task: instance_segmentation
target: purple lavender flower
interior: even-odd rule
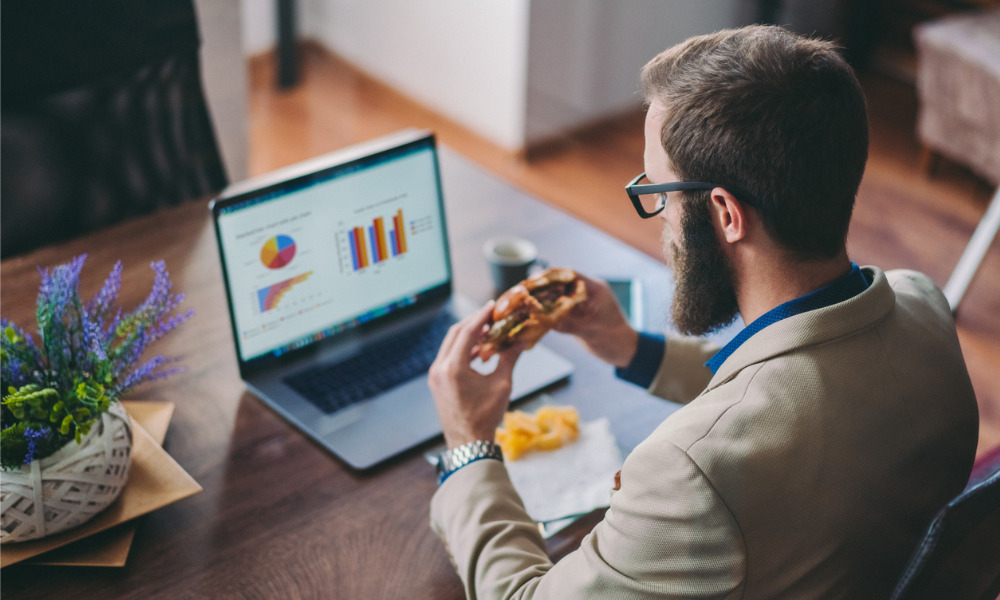
[[[36,429],[31,427],[27,427],[24,432],[24,436],[27,442],[27,449],[24,460],[24,464],[30,464],[36,457],[38,453],[38,443],[48,438],[50,434],[50,430],[43,428]]]
[[[5,318],[0,318],[0,330],[4,330],[8,328],[12,329],[17,337],[22,338],[26,347],[35,348],[35,345],[31,335],[27,332],[23,330],[13,322]]]
[[[73,259],[68,263],[54,267],[50,270],[46,269],[39,269],[41,276],[41,285],[38,299],[39,305],[44,305],[56,310],[60,314],[73,300],[79,288],[79,276],[86,258],[86,253]]]
[[[155,274],[153,287],[148,297],[140,307],[139,311],[147,311],[161,309],[166,306],[170,299],[170,291],[172,284],[169,279],[169,274],[166,269],[164,261],[160,260],[154,262],[150,265]]]
[[[0,375],[5,385],[18,387],[23,385],[28,381],[23,362],[14,356],[7,356],[2,366],[2,375]]]
[[[30,334],[23,331],[14,323],[4,318],[0,320],[0,332],[2,332],[2,344],[4,352],[4,359],[0,369],[0,379],[4,383],[0,386],[4,391],[9,386],[19,387],[29,382],[31,373],[41,361],[41,356]]]
[[[58,383],[66,384],[65,375],[74,368],[74,350],[82,345],[82,331],[77,322],[81,308],[79,296],[79,276],[87,255],[81,255],[64,264],[56,266],[50,270],[40,268],[41,284],[36,309],[39,332],[42,338],[42,353],[45,357],[46,367],[42,371],[46,373],[46,384],[56,383],[56,379],[64,380]]]
[[[31,418],[14,417],[6,404],[2,407],[5,432],[15,425],[23,428],[27,462],[45,457],[51,448],[63,444],[67,418],[75,434],[88,425],[79,416],[81,403],[93,408],[93,401],[100,400],[103,407],[138,383],[165,377],[180,370],[163,368],[172,360],[159,355],[139,364],[149,344],[161,338],[192,316],[193,311],[170,314],[184,299],[184,294],[171,294],[172,285],[164,261],[150,263],[154,273],[154,286],[148,297],[133,311],[127,312],[115,306],[121,290],[123,269],[121,261],[115,264],[101,288],[86,305],[79,295],[80,276],[87,255],[81,255],[64,264],[48,269],[39,269],[41,281],[36,308],[40,344],[36,346],[31,337],[3,318],[0,322],[3,363],[0,368],[3,390],[12,385],[25,401],[36,403],[42,398],[44,418],[39,419],[37,409]],[[49,429],[50,411],[65,415],[59,429]],[[12,467],[5,441],[3,467]],[[19,436],[6,436],[21,445]],[[22,457],[17,453],[15,464]]]
[[[189,319],[194,315],[194,310],[189,310],[180,314],[171,316],[157,323],[155,328],[149,334],[149,341],[151,342],[161,338],[181,324]],[[183,299],[183,294],[179,294],[178,298]]]
[[[106,318],[108,313],[117,299],[120,291],[122,278],[123,268],[122,262],[119,260],[115,264],[111,272],[102,287],[87,306],[87,313],[91,314],[99,322],[103,322]]]
[[[122,308],[118,306],[115,316],[111,321],[105,330],[105,334],[109,340],[113,336],[118,327],[122,321]]]
[[[84,352],[93,353],[97,360],[102,362],[107,360],[107,355],[104,346],[103,334],[99,320],[91,318],[86,310],[81,315],[81,319],[83,331]]]
[[[120,384],[122,388],[128,388],[144,381],[150,380],[158,378],[154,373],[156,369],[167,361],[162,355],[157,355],[127,375],[124,380]]]

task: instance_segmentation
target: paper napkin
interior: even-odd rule
[[[523,500],[528,514],[537,522],[546,522],[573,516],[578,516],[609,505],[615,474],[622,467],[623,459],[607,418],[580,424],[580,434],[577,441],[552,451],[530,453],[515,461],[507,461],[506,466],[513,484]]]

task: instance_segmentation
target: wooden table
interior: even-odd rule
[[[177,290],[185,292],[196,317],[153,346],[153,352],[179,357],[187,372],[139,388],[129,399],[171,401],[177,406],[164,448],[205,488],[203,492],[143,517],[126,567],[118,569],[13,565],[2,572],[4,598],[203,598],[446,599],[463,597],[461,585],[438,538],[429,529],[429,503],[436,486],[433,469],[422,457],[434,441],[367,473],[356,473],[302,435],[249,393],[238,377],[215,241],[206,205],[195,202],[1,263],[3,315],[26,327],[34,324],[34,303],[39,280],[36,266],[49,267],[88,252],[81,291],[86,299],[96,291],[117,258],[125,264],[122,304],[130,308],[140,302],[152,285],[149,261],[164,258]],[[549,264],[570,266],[592,275],[640,278],[645,287],[650,329],[660,329],[671,284],[669,270],[634,249],[510,187],[444,148],[442,165],[457,290],[475,300],[484,302],[493,292],[480,247],[484,239],[504,232],[534,239]],[[548,391],[557,403],[576,405],[584,420],[608,416],[622,449],[630,450],[676,407],[614,378],[612,370],[586,353],[573,339],[553,334],[544,342],[578,366],[570,381]],[[557,557],[573,549],[601,515],[584,518],[549,540],[550,552]],[[632,211],[624,194],[607,200]]]

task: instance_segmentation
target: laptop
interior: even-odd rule
[[[436,141],[431,132],[409,130],[310,160],[227,188],[211,205],[240,373],[247,386],[266,404],[354,469],[365,470],[439,435],[441,430],[426,379],[427,371],[449,326],[477,306],[453,293],[452,272]],[[523,354],[514,369],[512,401],[569,377],[572,363],[541,345]]]

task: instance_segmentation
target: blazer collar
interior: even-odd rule
[[[738,348],[724,361],[710,381],[706,391],[711,389],[729,380],[744,368],[797,349],[853,334],[873,326],[887,315],[895,303],[895,294],[884,272],[875,266],[866,266],[861,268],[870,283],[868,289],[845,301],[822,308],[791,316],[760,330]]]

